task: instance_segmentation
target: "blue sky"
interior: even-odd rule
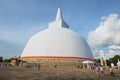
[[[100,26],[101,28],[101,22],[107,22],[107,20],[111,19],[111,15],[114,19],[116,17],[113,15],[118,15],[117,18],[119,24],[119,22],[120,16],[119,18],[120,10],[120,0],[0,0],[0,56],[2,56],[6,58],[10,57],[19,56],[22,52],[26,44],[30,37],[39,32],[47,28],[48,27],[48,23],[55,20],[57,10],[58,6],[61,6],[64,20],[67,22],[72,30],[76,32],[81,36],[84,37],[89,43],[91,36],[91,34],[96,34],[95,32],[98,32],[99,34],[99,30],[97,31],[96,31]],[[109,53],[110,49],[113,50],[113,46],[116,50],[116,45],[119,50],[119,42],[114,43],[110,42],[113,45],[108,44],[107,46],[95,45],[94,46],[92,45],[97,43],[90,42],[92,43],[90,45],[93,50],[95,56],[97,57],[100,50],[101,53],[101,50],[107,53]],[[105,20],[103,20],[101,19],[105,18]],[[97,35],[95,35],[96,38]]]

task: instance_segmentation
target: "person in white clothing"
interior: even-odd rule
[[[103,66],[100,66],[100,73],[103,74],[104,74],[104,70]]]

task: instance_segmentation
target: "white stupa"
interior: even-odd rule
[[[62,9],[58,8],[57,17],[56,15],[56,20],[53,22],[49,23],[49,24],[48,28],[38,33],[31,37],[24,49],[21,56],[21,59],[38,58],[60,58],[64,59],[62,58],[77,59],[93,59],[93,56],[89,46],[87,42],[80,36],[76,33],[69,29],[69,27],[63,19],[62,16],[61,10]]]

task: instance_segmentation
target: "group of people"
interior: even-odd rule
[[[101,66],[97,65],[96,66],[95,68],[97,77],[100,77],[100,73],[102,76],[104,73],[105,68],[104,67],[100,65]]]
[[[104,67],[100,65],[96,65],[96,69],[95,67],[96,71],[96,73],[97,77],[101,77],[99,76],[104,74],[105,67]],[[109,68],[110,76],[113,76],[114,78],[115,75],[112,67],[110,66]]]

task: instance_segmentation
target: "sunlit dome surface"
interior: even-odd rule
[[[69,29],[69,27],[63,19],[62,16],[61,10],[62,9],[58,8],[57,17],[56,15],[56,20],[53,22],[49,23],[49,27],[46,29],[38,33],[31,37],[24,49],[22,54],[21,57],[22,58],[29,58],[34,57],[32,58],[39,57],[54,57],[52,58],[57,57],[69,57],[86,58],[91,58],[92,60],[93,56],[91,52],[90,48],[86,41],[76,33]]]

